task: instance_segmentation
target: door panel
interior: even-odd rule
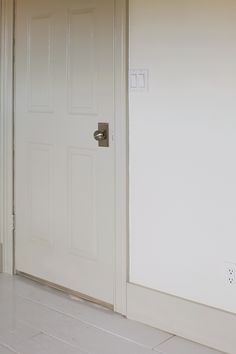
[[[29,157],[27,163],[29,168],[28,169],[29,173],[27,182],[28,184],[28,194],[29,198],[28,202],[29,208],[29,232],[32,241],[34,240],[43,241],[51,244],[52,240],[52,226],[53,204],[52,193],[53,189],[52,170],[53,163],[52,156],[52,146],[48,145],[30,144],[28,146],[28,151]]]
[[[69,109],[70,113],[81,114],[86,114],[97,113],[97,106],[96,102],[97,96],[97,85],[96,74],[97,70],[96,65],[96,48],[95,18],[93,9],[87,9],[82,11],[71,11],[69,15],[68,40],[68,73],[69,95]],[[83,47],[83,51],[79,50]]]
[[[96,204],[96,196],[95,161],[95,157],[92,151],[82,151],[74,148],[68,150],[68,158],[69,162],[68,175],[69,173],[68,185],[69,203],[68,208],[69,228],[68,232],[70,244],[70,250],[74,253],[86,258],[96,259],[98,250],[97,249],[98,244],[95,212]],[[78,224],[78,212],[81,216],[81,220]]]
[[[47,15],[36,16],[31,18],[28,24],[27,42],[27,48],[28,72],[27,74],[29,82],[28,87],[29,110],[33,112],[52,112],[53,109],[52,104],[52,91],[53,69],[53,53],[52,22],[53,21],[52,16]]]
[[[15,103],[15,202],[17,223],[16,234],[16,270],[29,274],[71,289],[108,303],[113,304],[113,262],[114,230],[114,143],[111,138],[109,148],[100,148],[92,136],[99,122],[107,122],[113,136],[114,118],[114,69],[113,46],[114,2],[110,0],[71,0],[55,1],[17,0],[16,22]]]

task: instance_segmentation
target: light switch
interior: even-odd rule
[[[129,83],[130,91],[138,91],[136,92],[148,91],[148,85],[149,75],[149,71],[146,69],[131,69],[129,75]]]
[[[130,88],[133,89],[137,88],[137,76],[134,74],[130,74]]]
[[[140,73],[138,74],[137,75],[137,88],[141,89],[145,89],[145,77],[144,73]]]

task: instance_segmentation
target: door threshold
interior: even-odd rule
[[[34,276],[23,272],[19,271],[16,270],[15,274],[19,276],[23,277],[38,283],[40,284],[64,293],[68,295],[68,296],[72,296],[78,299],[87,301],[93,304],[95,304],[101,306],[110,310],[114,311],[114,306],[110,304],[100,300],[94,298],[79,292],[70,289],[59,285],[54,283]]]

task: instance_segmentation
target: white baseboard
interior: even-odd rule
[[[132,284],[127,284],[127,317],[179,336],[227,353],[232,354],[236,354],[236,315],[216,309],[192,302],[140,286]]]

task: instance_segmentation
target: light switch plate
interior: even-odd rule
[[[147,92],[149,88],[149,70],[147,69],[130,69],[129,74],[129,87],[131,92],[136,92],[134,91],[141,92]]]

